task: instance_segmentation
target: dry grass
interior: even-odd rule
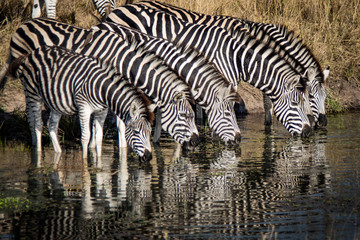
[[[331,77],[328,83],[328,89],[334,98],[342,98],[338,88],[346,81],[348,87],[355,88],[360,88],[360,0],[334,0],[330,1],[326,0],[226,0],[222,1],[210,0],[161,0],[163,1],[187,9],[208,14],[219,14],[232,16],[260,22],[283,24],[300,36],[313,52],[322,66],[331,66]],[[30,18],[31,12],[29,0],[0,0],[0,54],[0,67],[5,63],[11,35],[23,20]],[[90,27],[98,22],[90,13],[99,16],[94,8],[91,0],[58,0],[57,19],[82,27]],[[125,0],[117,0],[117,6],[125,4]]]

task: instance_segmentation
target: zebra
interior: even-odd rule
[[[10,53],[8,61],[18,56],[26,53],[33,48],[43,45],[59,45],[87,54],[110,60],[118,52],[117,48],[123,48],[119,42],[125,42],[118,34],[113,34],[107,31],[99,31],[95,29],[89,30],[78,28],[50,19],[34,19],[22,24],[13,35],[10,45]],[[177,62],[182,61],[188,65],[182,72],[184,77],[187,73],[186,81],[192,81],[196,80],[196,85],[193,85],[192,93],[195,94],[195,98],[202,102],[202,105],[208,109],[212,115],[213,121],[209,121],[214,130],[218,133],[223,141],[231,143],[240,141],[241,136],[232,107],[229,102],[239,97],[229,85],[223,80],[215,73],[211,73],[213,68],[210,64],[206,64],[202,58],[193,54],[193,62],[184,57],[178,58]],[[184,114],[180,112],[177,114],[173,114],[172,117],[181,118],[185,117],[189,122],[189,112]],[[215,88],[210,84],[201,81],[202,78],[208,78],[215,84]],[[190,74],[185,71],[192,65],[197,66]],[[209,74],[196,74],[197,70],[203,72],[206,70]],[[190,143],[197,141],[197,138],[192,137]],[[203,98],[209,94],[212,98],[205,99]],[[197,134],[195,125],[192,132]],[[199,88],[202,94],[197,94]],[[219,117],[223,118],[220,122],[217,118]],[[84,46],[85,42],[91,43]],[[206,93],[205,89],[211,91]]]
[[[247,31],[259,39],[259,34],[264,33],[261,39],[266,43],[269,41],[265,38],[270,38],[275,44],[277,51],[282,52],[282,56],[286,54],[288,58],[291,58],[289,62],[296,62],[302,66],[301,71],[305,71],[310,68],[314,68],[316,77],[311,81],[310,102],[311,108],[314,115],[315,121],[318,126],[322,127],[326,126],[327,122],[325,111],[326,90],[324,84],[329,75],[329,67],[322,71],[319,63],[308,48],[300,41],[298,37],[294,37],[294,32],[288,30],[285,26],[272,24],[258,23],[233,17],[217,15],[215,16],[198,13],[168,4],[155,1],[143,1],[136,3],[139,5],[143,5],[161,11],[165,12],[183,20],[191,23],[218,26],[228,31],[235,37],[239,33],[237,32]],[[268,99],[264,97],[265,119],[265,125],[271,125],[271,101],[269,105]]]
[[[33,0],[32,17],[33,18],[37,18],[41,16],[41,12],[42,8],[45,2],[46,13],[48,18],[56,19],[56,6],[57,0]],[[116,8],[116,0],[92,0],[96,8],[99,13],[103,18],[107,16],[110,12],[112,9]]]
[[[195,48],[211,61],[222,73],[230,83],[236,86],[241,79],[247,82],[266,93],[270,98],[274,106],[274,112],[276,116],[289,132],[294,135],[308,136],[311,130],[309,121],[303,109],[309,109],[308,99],[303,99],[306,95],[308,80],[313,78],[311,72],[303,75],[296,72],[293,67],[278,55],[273,49],[268,47],[251,36],[244,33],[234,38],[225,30],[216,26],[197,25],[185,22],[168,14],[154,10],[145,6],[133,4],[120,7],[113,10],[106,19],[106,21],[134,28],[150,35],[167,39],[171,41],[176,45],[183,45],[189,48]]]
[[[110,23],[104,22],[93,27],[92,29],[96,29],[105,30],[117,33],[123,38],[127,38],[134,39],[148,50],[153,52],[163,58],[165,63],[178,73],[191,88],[194,97],[208,115],[209,126],[217,133],[224,142],[232,144],[237,143],[241,140],[240,130],[237,124],[235,114],[231,102],[242,102],[242,99],[217,70],[200,54],[192,49],[186,49],[176,46],[167,40],[154,37],[126,27]],[[216,93],[213,97],[211,93]],[[202,92],[198,92],[200,88]]]
[[[10,44],[10,52],[9,61],[29,52],[34,49],[42,45],[57,45],[62,46],[85,55],[98,57],[104,61],[108,62],[118,69],[118,71],[127,76],[127,79],[133,83],[153,100],[158,106],[162,113],[161,123],[163,129],[186,148],[194,147],[198,142],[198,132],[195,123],[194,113],[191,104],[192,100],[191,93],[188,86],[171,69],[164,65],[162,60],[154,54],[148,53],[142,48],[136,46],[136,41],[130,42],[121,38],[116,34],[111,34],[107,31],[96,31],[79,28],[50,19],[43,19],[39,18],[30,20],[20,25],[12,37]],[[119,147],[125,147],[122,141]],[[94,141],[92,141],[90,146],[94,146]],[[91,44],[88,42],[90,38]]]
[[[149,100],[135,89],[124,77],[117,73],[112,66],[103,62],[98,59],[73,52],[67,49],[55,46],[42,46],[27,54],[17,59],[11,63],[9,70],[11,74],[21,79],[24,88],[26,99],[26,110],[31,131],[32,141],[37,151],[41,151],[41,134],[42,126],[41,113],[42,101],[51,111],[48,126],[55,152],[62,152],[56,136],[60,117],[64,114],[68,115],[79,114],[81,129],[81,140],[84,160],[87,156],[87,150],[90,137],[90,130],[89,126],[91,114],[94,114],[94,121],[103,124],[109,107],[118,117],[122,119],[127,127],[125,137],[131,147],[142,160],[148,160],[152,158],[150,141],[151,127],[150,123],[153,119],[153,115],[149,108]],[[96,138],[102,139],[102,131],[97,131]],[[101,155],[101,146],[98,147],[97,154]]]

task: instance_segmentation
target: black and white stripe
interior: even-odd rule
[[[193,94],[194,98],[201,106],[205,111],[208,116],[208,121],[209,125],[220,137],[224,141],[232,144],[240,141],[241,136],[232,105],[232,101],[242,101],[234,89],[223,77],[212,64],[207,61],[201,54],[194,50],[177,47],[172,43],[164,39],[151,36],[121,25],[103,22],[92,29],[101,29],[115,32],[124,38],[135,39],[140,45],[145,47],[149,51],[153,52],[162,58],[167,65],[179,74],[190,87]]]
[[[137,29],[145,33],[170,40],[175,44],[182,45],[196,49],[215,64],[229,82],[236,86],[241,79],[248,82],[266,93],[270,98],[274,106],[274,110],[275,114],[291,134],[301,134],[305,136],[310,132],[309,120],[304,112],[305,106],[309,103],[303,100],[303,96],[307,87],[307,79],[299,74],[271,48],[263,44],[247,34],[240,35],[235,39],[224,29],[214,26],[198,25],[185,22],[170,15],[152,9],[145,6],[133,4],[114,9],[106,20],[113,23],[120,24]]]
[[[41,151],[41,132],[42,128],[41,109],[43,102],[51,111],[48,125],[55,151],[60,153],[61,149],[56,136],[58,125],[61,115],[71,115],[79,113],[81,129],[81,139],[83,151],[83,158],[87,158],[87,150],[90,137],[90,115],[95,114],[94,121],[98,121],[101,126],[105,118],[109,107],[119,118],[123,120],[127,128],[125,136],[127,141],[133,150],[142,158],[146,160],[151,159],[151,147],[150,142],[151,126],[149,121],[152,116],[142,95],[120,75],[116,73],[112,66],[105,64],[98,59],[81,55],[63,48],[52,46],[43,46],[28,54],[26,58],[21,57],[13,62],[12,73],[21,79],[26,97],[26,110],[31,131],[33,143],[36,147],[37,151]],[[100,134],[102,139],[102,131],[95,133]]]
[[[110,33],[108,31],[96,30],[92,31],[76,27],[50,19],[40,19],[31,20],[22,24],[13,35],[10,44],[10,54],[12,59],[27,53],[40,46],[45,45],[51,46],[55,45],[64,47],[88,56],[95,56],[111,63],[122,74],[128,78],[130,82],[140,89],[156,103],[162,112],[162,119],[161,117],[162,128],[172,136],[177,141],[182,144],[191,145],[197,143],[198,133],[195,123],[194,114],[190,103],[191,99],[191,94],[189,88],[170,68],[163,64],[163,61],[155,54],[145,51],[145,49],[138,47],[136,41],[131,42],[126,39],[122,39],[118,34]]]
[[[41,11],[44,4],[45,2],[46,13],[48,18],[56,19],[56,8],[57,0],[33,0],[32,17],[33,18],[37,18],[41,16]],[[106,17],[116,6],[116,0],[92,0],[97,10],[102,17]]]
[[[221,27],[228,31],[234,36],[244,31],[247,31],[254,36],[269,45],[269,40],[274,43],[272,47],[283,56],[286,57],[289,63],[300,64],[301,66],[300,72],[304,74],[308,70],[312,67],[315,77],[310,80],[311,88],[309,92],[309,98],[311,107],[316,123],[320,126],[326,126],[325,106],[326,94],[324,83],[329,75],[329,68],[323,71],[321,70],[321,66],[311,52],[299,39],[300,38],[294,36],[294,32],[288,30],[285,26],[270,24],[252,22],[234,17],[217,15],[213,16],[199,13],[156,1],[143,1],[136,4],[144,5],[157,10],[165,12],[183,20],[191,23],[208,25]],[[266,117],[265,123],[271,124],[271,113],[270,118]],[[270,111],[269,107],[265,106],[266,113]]]

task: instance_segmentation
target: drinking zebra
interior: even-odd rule
[[[45,2],[46,13],[48,18],[50,18],[55,19],[56,15],[56,6],[57,0],[33,0],[32,17],[33,18],[37,18],[41,16],[41,11],[44,4]],[[116,7],[116,0],[92,0],[97,10],[102,17],[106,17],[110,12],[110,11]]]
[[[279,56],[273,49],[258,41],[250,35],[244,33],[234,38],[223,29],[216,26],[197,25],[185,22],[170,15],[152,9],[145,6],[133,4],[135,5],[127,5],[114,9],[105,20],[107,21],[137,29],[145,33],[170,40],[176,45],[184,45],[189,48],[195,48],[211,61],[223,74],[230,83],[236,86],[241,79],[251,84],[266,93],[270,98],[274,106],[275,115],[291,134],[298,135],[307,136],[311,130],[309,121],[306,115],[312,113],[303,111],[310,108],[306,95],[308,78],[312,78],[311,74],[301,75],[294,70],[291,65]]]
[[[78,28],[50,19],[34,19],[22,24],[13,35],[10,45],[10,54],[8,62],[13,58],[26,53],[33,48],[43,45],[60,45],[88,55],[97,56],[108,61],[111,61],[118,56],[117,61],[124,59],[121,54],[122,44],[125,41],[117,34],[112,33],[94,28],[90,31],[85,29]],[[187,82],[191,81],[195,83],[192,87],[192,93],[196,95],[194,97],[204,105],[212,116],[209,120],[209,124],[213,127],[214,131],[218,133],[223,141],[231,143],[240,141],[240,131],[237,125],[236,120],[231,101],[239,97],[224,79],[216,73],[212,65],[208,63],[197,53],[193,52],[191,61],[187,56],[183,54],[176,58],[169,59],[163,61],[171,61],[179,64],[184,63],[185,68],[180,72]],[[182,120],[185,116],[188,121],[194,117],[189,118],[189,113],[179,111],[169,116],[163,116],[168,119],[178,118],[176,125],[181,124]],[[197,140],[192,137],[191,143]],[[158,91],[167,89],[160,89],[154,88]],[[180,49],[175,51],[180,54]],[[166,49],[166,43],[162,46]],[[195,133],[196,128],[191,129]],[[150,85],[153,87],[161,85]],[[178,68],[176,64],[172,64],[177,68]],[[90,43],[83,46],[86,42]],[[134,41],[139,39],[131,39]],[[202,81],[204,79],[209,82]]]
[[[176,47],[173,43],[161,38],[157,38],[140,32],[136,30],[112,23],[104,22],[93,27],[92,29],[99,29],[106,30],[117,33],[123,38],[135,39],[142,46],[147,50],[155,53],[162,58],[167,65],[178,73],[190,87],[195,99],[201,106],[207,114],[209,125],[220,137],[224,141],[232,144],[240,141],[241,135],[236,120],[235,114],[231,102],[239,102],[243,100],[240,97],[218,71],[200,54],[192,49],[185,49],[180,47]]]
[[[198,132],[195,123],[194,114],[190,102],[192,100],[190,91],[188,87],[171,69],[167,67],[159,57],[152,53],[148,53],[142,48],[137,46],[136,41],[131,42],[121,38],[116,34],[111,34],[107,31],[92,31],[76,27],[50,19],[32,19],[20,25],[12,37],[10,44],[10,54],[9,61],[29,52],[38,47],[44,45],[50,46],[55,45],[62,46],[85,55],[90,56],[98,57],[116,67],[120,73],[125,75],[129,81],[135,85],[151,98],[158,106],[162,114],[161,122],[162,128],[172,136],[177,141],[187,147],[191,147],[197,144],[198,140]],[[120,142],[120,147],[124,147],[124,143]],[[93,140],[91,146],[95,146]]]
[[[90,116],[94,113],[94,121],[102,125],[106,117],[108,108],[124,121],[126,128],[125,138],[131,147],[142,160],[150,160],[152,156],[150,141],[152,114],[149,110],[149,101],[110,66],[95,58],[82,55],[60,47],[52,46],[42,46],[25,56],[19,58],[12,63],[9,70],[15,76],[21,79],[24,88],[26,99],[26,110],[32,137],[32,142],[36,147],[37,151],[41,151],[41,138],[42,124],[41,115],[42,101],[51,111],[48,126],[53,145],[56,152],[61,152],[61,148],[58,142],[57,135],[58,126],[61,115],[72,115],[78,113],[81,127],[81,138],[83,154],[83,158],[87,158],[88,146],[90,135]],[[102,139],[102,131],[96,131],[96,138]],[[101,140],[100,145],[97,149],[97,154],[101,156]]]
[[[258,23],[249,21],[234,17],[217,15],[215,16],[198,13],[168,4],[155,1],[142,1],[135,4],[151,7],[150,8],[165,12],[183,20],[191,23],[208,25],[221,27],[228,31],[235,37],[243,31],[247,31],[259,40],[260,38],[264,43],[272,45],[281,56],[287,58],[289,63],[296,65],[301,65],[299,71],[303,73],[312,68],[315,72],[315,77],[310,81],[311,87],[309,100],[316,124],[321,127],[326,126],[327,122],[325,111],[326,90],[324,84],[329,75],[329,67],[323,71],[319,63],[308,48],[303,44],[299,38],[294,36],[294,32],[290,31],[284,26],[272,24]],[[266,97],[264,101],[265,113],[265,124],[271,125],[271,101],[269,105]]]

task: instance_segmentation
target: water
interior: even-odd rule
[[[292,139],[282,126],[277,123],[268,131],[264,130],[263,115],[249,115],[239,121],[243,137],[239,147],[225,147],[205,129],[201,129],[203,139],[199,147],[193,152],[183,152],[170,138],[161,138],[161,146],[154,148],[153,160],[147,164],[140,164],[133,152],[119,151],[110,140],[105,142],[100,167],[92,157],[88,163],[81,160],[80,145],[65,149],[61,156],[55,155],[51,147],[47,147],[41,156],[37,156],[29,150],[5,149],[0,152],[0,239],[122,239],[126,238],[199,239],[239,238],[246,239],[360,239],[360,112],[328,116],[328,127],[324,130],[317,130],[308,140]]]

